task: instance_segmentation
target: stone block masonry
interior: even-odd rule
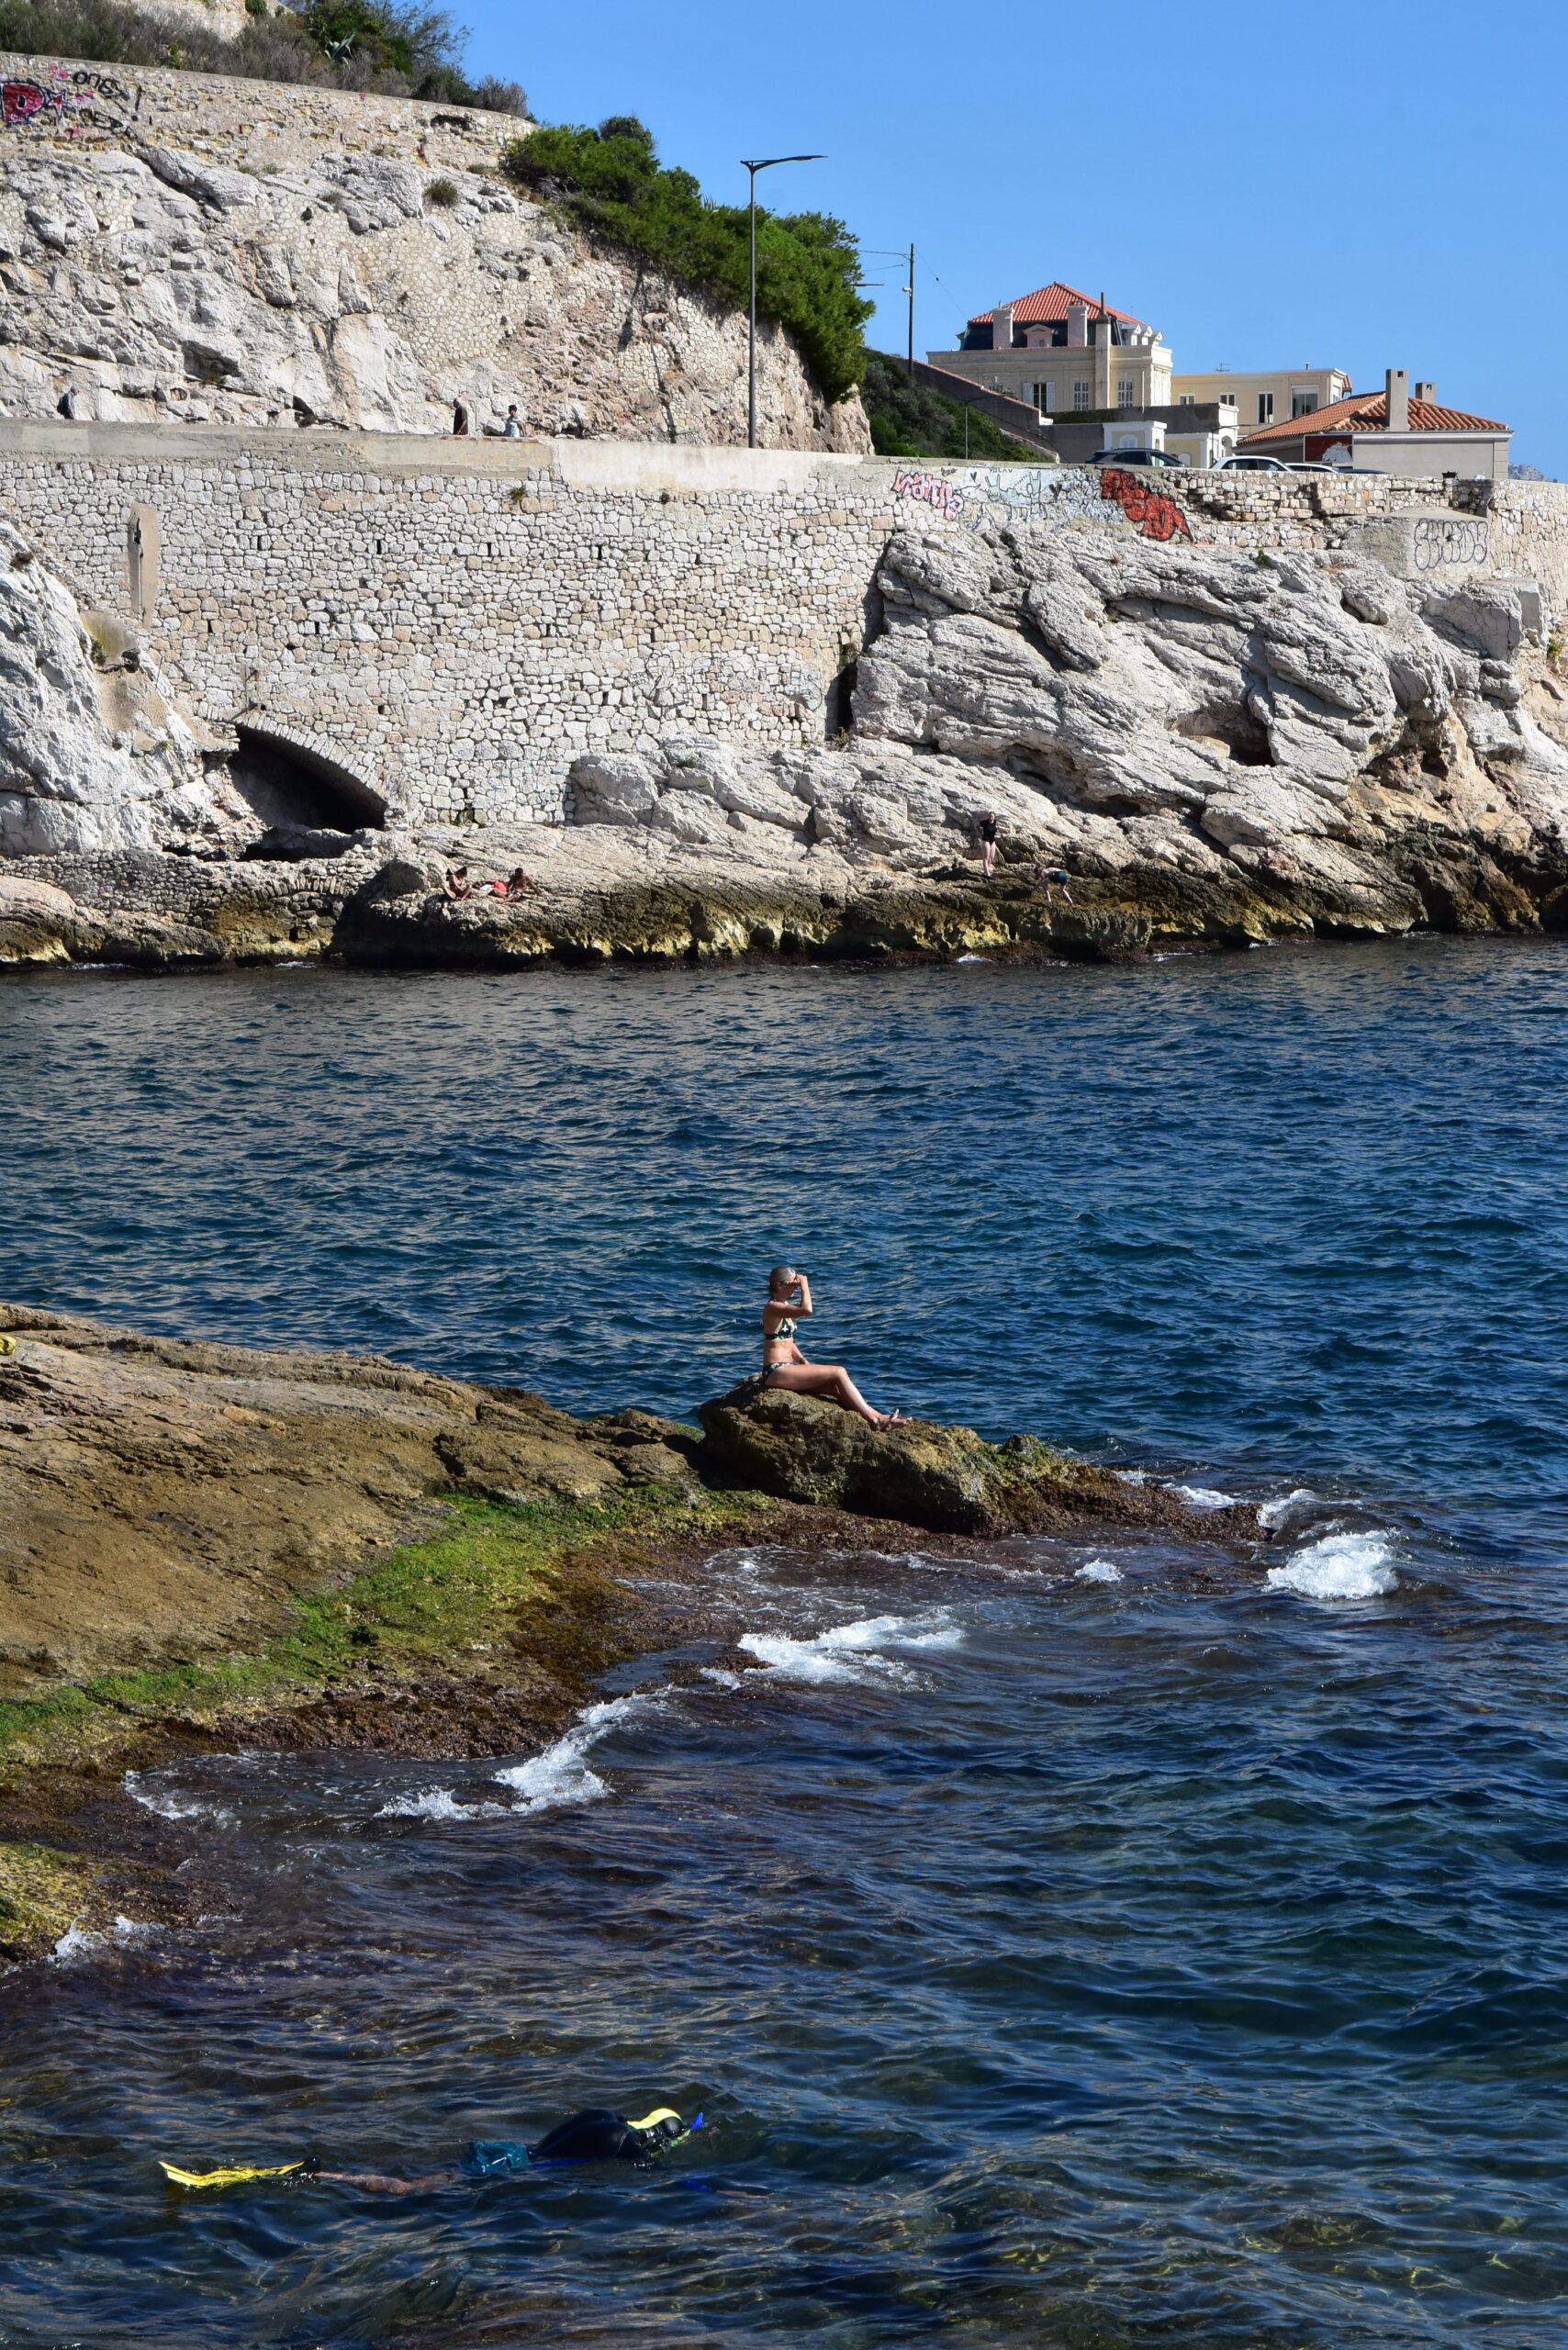
[[[0,476],[10,521],[95,605],[130,618],[127,532],[134,508],[157,518],[157,587],[136,627],[159,667],[211,724],[244,726],[325,755],[378,794],[396,821],[559,822],[570,765],[583,751],[647,751],[677,731],[711,733],[760,750],[823,742],[848,716],[842,676],[879,621],[873,578],[895,528],[1111,531],[1237,549],[1345,549],[1376,519],[1469,510],[1443,484],[1366,477],[1171,476],[1121,490],[1091,469],[951,464],[608,441],[470,443],[415,436],[8,423],[0,423]],[[1428,534],[1463,553],[1465,576],[1532,575],[1554,616],[1568,599],[1568,494],[1556,485],[1496,485],[1485,531]]]

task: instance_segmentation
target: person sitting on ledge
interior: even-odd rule
[[[796,1314],[810,1317],[812,1308],[808,1277],[786,1265],[778,1265],[769,1272],[769,1294],[763,1309],[763,1372],[766,1386],[823,1396],[856,1412],[878,1430],[907,1423],[905,1416],[896,1412],[878,1413],[868,1402],[843,1367],[812,1365],[795,1342]]]
[[[444,892],[451,900],[461,901],[471,898],[474,893],[473,884],[469,878],[467,867],[464,865],[450,869],[443,884]]]
[[[504,893],[508,899],[517,899],[542,894],[541,886],[520,866],[510,875],[505,886]]]

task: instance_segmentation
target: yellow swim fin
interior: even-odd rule
[[[300,2170],[305,2166],[302,2161],[269,2167],[241,2166],[222,2167],[201,2175],[160,2161],[160,2165],[171,2181],[187,2188],[212,2188],[256,2179],[283,2177]]]

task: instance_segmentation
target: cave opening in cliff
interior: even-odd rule
[[[251,723],[238,724],[239,750],[230,766],[233,784],[261,822],[280,834],[323,832],[346,834],[364,828],[383,829],[386,817],[386,800],[352,770],[321,753]]]

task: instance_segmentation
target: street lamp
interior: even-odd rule
[[[749,341],[748,373],[748,447],[757,447],[756,422],[756,254],[755,180],[757,172],[780,164],[826,159],[821,155],[794,155],[789,157],[741,162],[750,175],[749,222],[750,242]]]

